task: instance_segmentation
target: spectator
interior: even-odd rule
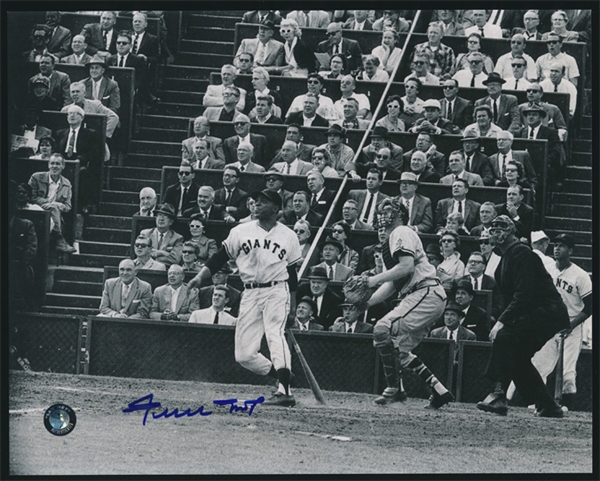
[[[464,130],[464,134],[479,137],[491,137],[496,138],[503,130],[492,121],[493,117],[492,108],[488,105],[484,104],[475,107],[473,116],[476,122],[467,126]]]
[[[54,98],[50,97],[49,93],[50,91],[50,79],[44,76],[40,73],[31,78],[29,82],[29,96],[27,100],[26,105],[30,108],[40,112],[43,110],[49,110],[58,111],[62,106],[62,99],[60,102]]]
[[[481,35],[477,33],[472,33],[467,38],[467,52],[459,53],[456,57],[455,62],[451,70],[450,74],[455,76],[455,74],[462,70],[466,70],[472,73],[461,80],[464,81],[468,80],[469,84],[473,75],[479,76],[482,72],[486,76],[481,78],[475,77],[475,86],[482,87],[481,81],[487,78],[487,74],[491,73],[494,69],[494,64],[491,57],[481,51]],[[471,64],[471,60],[482,60],[482,63]],[[473,53],[478,54],[472,56]],[[472,86],[470,85],[462,85],[465,86]]]
[[[53,54],[58,58],[61,59],[68,55],[72,37],[72,34],[70,30],[60,25],[61,17],[61,13],[57,11],[47,11],[45,17],[46,21],[46,25],[51,30],[49,34],[49,42],[47,46],[48,51]]]
[[[455,302],[449,301],[445,308],[443,317],[444,327],[440,327],[433,329],[428,336],[435,339],[446,339],[454,341],[454,361],[456,367],[458,365],[459,341],[473,341],[477,340],[476,334],[464,325],[464,319],[465,315],[461,307]]]
[[[347,66],[343,73],[356,75],[362,64],[362,52],[359,43],[354,40],[343,38],[342,24],[333,22],[327,26],[326,34],[329,39],[319,43],[317,47],[317,52],[322,53],[327,53],[330,57],[334,54],[339,53],[343,54],[346,58]]]
[[[440,79],[430,72],[432,65],[432,58],[428,51],[422,49],[414,52],[410,67],[412,73],[405,77],[404,82],[415,77],[424,85],[440,85]]]
[[[459,128],[463,129],[472,122],[473,116],[473,102],[458,96],[459,88],[459,84],[457,80],[452,78],[443,78],[442,83],[443,92],[445,98],[440,100],[441,112],[440,116]]]
[[[169,267],[173,264],[177,264],[181,261],[181,257],[183,242],[183,237],[171,229],[172,226],[176,219],[175,210],[171,204],[164,203],[155,208],[154,212],[156,223],[156,227],[142,230],[140,235],[151,239],[153,248],[150,255],[154,259],[164,264]]]
[[[399,95],[390,95],[386,101],[387,115],[376,122],[376,127],[382,127],[386,128],[388,132],[406,132],[406,127],[404,121],[400,119],[401,114],[403,114],[403,107],[404,103],[402,99]]]
[[[347,198],[356,202],[357,206],[357,213],[358,219],[370,229],[374,229],[375,214],[378,204],[388,196],[380,192],[381,187],[383,183],[382,172],[376,168],[370,168],[366,175],[366,189],[349,190]]]
[[[187,284],[184,283],[184,270],[181,266],[173,264],[168,271],[168,283],[162,286],[156,288],[152,297],[152,304],[150,312],[150,318],[156,320],[167,320],[187,322],[190,318],[192,312],[198,309],[198,301],[197,292],[193,289],[188,289]]]
[[[526,61],[523,57],[517,56],[512,60],[510,65],[512,70],[512,76],[506,77],[507,83],[507,90],[518,90],[525,91],[532,85],[525,78],[524,76],[527,65]]]
[[[263,67],[269,72],[273,72],[283,65],[285,60],[285,54],[283,44],[278,41],[273,39],[274,25],[273,21],[267,20],[259,25],[257,38],[248,39],[242,39],[235,57],[239,59],[243,53],[254,55],[254,67]]]
[[[492,122],[503,130],[508,130],[512,132],[517,132],[521,125],[517,99],[515,96],[502,93],[502,85],[506,82],[495,72],[491,72],[483,83],[487,88],[488,92],[488,96],[475,102],[475,107],[486,105],[490,106],[492,110]]]
[[[252,85],[255,90],[248,92],[246,99],[246,111],[251,116],[256,114],[255,110],[254,110],[260,97],[271,97],[270,113],[278,117],[281,117],[281,109],[282,101],[279,92],[269,89],[268,86],[270,80],[270,76],[267,70],[263,67],[256,67],[252,73]]]
[[[449,159],[449,167],[450,173],[440,179],[440,184],[452,185],[456,178],[460,178],[466,180],[470,186],[484,186],[483,182],[479,174],[471,173],[465,170],[466,163],[464,151],[460,150],[451,152]]]
[[[45,135],[39,139],[38,150],[36,154],[29,157],[30,159],[43,160],[50,160],[51,153],[53,152],[55,146],[55,142],[54,138],[48,135]]]
[[[416,147],[404,154],[404,165],[403,170],[407,171],[408,169],[409,162],[412,158],[412,154],[416,151],[420,151],[424,153],[428,162],[440,176],[445,175],[447,164],[445,155],[440,152],[438,152],[436,146],[434,145],[430,134],[425,132],[421,132],[416,136],[415,146]]]
[[[354,98],[350,98],[344,102],[343,109],[343,118],[340,120],[336,120],[331,123],[331,125],[337,125],[346,129],[365,130],[369,127],[369,121],[356,116],[359,112],[359,102]]]
[[[471,283],[464,280],[459,280],[456,285],[454,292],[455,301],[461,310],[463,315],[461,326],[467,329],[477,336],[468,340],[476,340],[485,342],[489,341],[489,322],[488,315],[485,310],[473,304],[475,292]],[[472,261],[482,262],[476,255]]]
[[[435,25],[441,28],[443,36],[465,36],[464,27],[459,23],[458,18],[460,10],[439,9],[437,12],[438,21],[433,21],[430,25]]]
[[[439,173],[428,163],[426,154],[416,149],[411,155],[410,160],[404,165],[408,165],[408,169],[406,172],[412,173],[415,175],[417,182],[439,183],[440,177]]]
[[[292,206],[292,210],[288,210],[284,211],[281,221],[287,225],[294,225],[300,221],[305,221],[312,225],[321,225],[323,221],[324,216],[310,208],[310,195],[304,191],[298,191],[293,194]]]
[[[224,221],[228,223],[232,223],[236,221],[231,215],[227,213],[223,205],[214,204],[215,192],[211,186],[204,185],[199,188],[197,198],[197,205],[194,207],[184,211],[183,217],[190,217],[195,214],[200,214],[201,221],[212,220]]]
[[[417,120],[413,126],[409,131],[415,133],[426,132],[430,134],[442,135],[457,134],[461,134],[461,129],[453,124],[450,120],[441,117],[441,105],[439,100],[435,99],[429,99],[423,103],[424,117]]]
[[[294,193],[287,190],[283,188],[285,179],[284,175],[271,171],[264,175],[266,189],[277,193],[281,197],[282,201],[281,209],[280,210],[280,214],[283,214],[283,211],[292,209],[292,202]]]
[[[571,30],[573,32],[577,35],[577,41],[586,43],[590,46],[591,34],[591,10],[575,9],[567,10],[567,14]]]
[[[280,28],[280,34],[285,41],[284,46],[285,57],[283,66],[276,69],[276,72],[284,76],[306,78],[315,72],[317,63],[315,55],[311,48],[301,39],[302,32],[297,23],[293,20],[284,19]]]
[[[377,126],[369,133],[371,143],[362,149],[358,167],[362,177],[366,175],[367,170],[375,167],[376,158],[381,149],[388,148],[390,155],[390,164],[393,169],[401,172],[403,165],[403,148],[390,141],[388,130],[382,126]]]
[[[229,165],[224,168],[222,178],[223,188],[220,188],[215,191],[215,203],[225,206],[225,211],[237,220],[249,213],[245,207],[248,194],[247,192],[237,187],[240,176],[240,171],[232,165]]]
[[[306,198],[309,202],[309,208],[316,213],[324,217],[327,213],[335,195],[332,190],[325,188],[324,176],[317,171],[313,170],[307,174],[307,186],[310,193],[310,199]],[[311,225],[319,225],[319,223],[308,219]],[[294,196],[294,201],[296,198],[297,192]]]
[[[390,149],[386,147],[379,149],[375,157],[375,162],[366,164],[367,171],[371,169],[378,169],[381,173],[381,177],[382,181],[387,180],[398,180],[400,177],[400,172],[392,167],[392,155]]]
[[[484,55],[478,52],[470,52],[466,58],[468,65],[468,69],[457,69],[452,78],[456,80],[460,87],[483,88],[487,77],[486,73],[484,71],[484,63],[485,59]]]
[[[200,309],[204,309],[210,307],[212,304],[213,294],[216,286],[221,285],[227,285],[229,291],[228,300],[225,305],[224,311],[229,313],[234,317],[238,316],[241,297],[241,292],[228,284],[228,279],[232,271],[229,264],[225,264],[221,269],[213,274],[211,279],[213,285],[201,288],[199,292],[199,299]]]
[[[482,37],[503,39],[501,27],[492,23],[488,22],[490,14],[488,10],[474,10],[472,12],[472,16],[474,23],[474,25],[465,29],[465,35],[469,35],[474,32],[479,33]]]
[[[223,107],[207,107],[204,112],[204,116],[209,120],[216,121],[223,121],[232,122],[239,112],[237,106],[241,95],[240,91],[241,90],[234,86],[223,88]]]
[[[567,24],[569,23],[569,19],[566,12],[562,10],[558,10],[552,14],[551,18],[552,24],[552,31],[543,34],[541,40],[543,41],[547,41],[548,37],[552,35],[559,36],[563,42],[577,42],[579,37],[578,33],[574,31],[567,30]]]
[[[531,231],[531,247],[534,253],[538,255],[542,261],[546,270],[550,271],[555,262],[553,258],[546,255],[550,240],[543,230],[538,231]]]
[[[58,62],[62,63],[80,65],[85,65],[93,58],[86,53],[87,45],[86,38],[80,34],[76,35],[72,38],[71,46],[72,54],[63,56]],[[99,59],[102,58],[98,56]]]
[[[323,326],[314,321],[314,317],[317,311],[317,307],[315,302],[310,296],[306,296],[301,298],[297,306],[294,321],[291,327],[293,329],[297,329],[301,331],[314,330],[320,331],[324,330]]]
[[[195,139],[192,148],[192,155],[189,159],[189,161],[182,160],[182,163],[186,162],[195,170],[203,169],[216,170],[222,170],[225,166],[225,161],[223,160],[212,158],[210,157],[209,144],[206,139],[198,139],[192,138]]]
[[[345,117],[345,112],[344,107],[349,100],[353,99],[358,103],[357,116],[362,119],[366,118],[370,118],[370,101],[366,94],[355,93],[356,83],[354,79],[351,75],[345,75],[340,82],[340,88],[342,95],[340,99],[334,103],[334,107],[337,113],[340,118]]]
[[[39,63],[43,55],[49,55],[54,61],[58,61],[58,57],[50,53],[47,47],[50,40],[51,30],[47,25],[38,24],[33,27],[31,34],[32,49],[23,53],[23,59],[26,61]]]
[[[381,64],[378,70],[384,70],[388,75],[388,81],[390,76],[393,73],[400,60],[402,50],[397,46],[398,38],[398,32],[392,28],[384,28],[382,36],[382,41],[381,45],[374,48],[371,53],[374,56],[379,59]],[[382,77],[379,81],[387,81]]]
[[[135,12],[132,17],[132,42],[131,53],[143,59],[146,64],[147,68],[142,84],[143,91],[142,93],[143,97],[148,103],[155,104],[161,100],[155,96],[159,51],[159,44],[158,37],[146,31],[148,23],[147,15],[145,13]]]
[[[528,101],[519,105],[519,109],[521,116],[522,123],[527,125],[527,120],[524,114],[525,109],[535,106],[544,110],[547,116],[542,116],[542,125],[543,125],[552,129],[556,129],[561,142],[565,142],[568,136],[567,125],[561,112],[557,106],[541,101],[544,91],[539,83],[532,83],[527,91],[527,97]]]
[[[81,34],[86,37],[88,46],[88,52],[91,56],[97,53],[103,57],[107,57],[112,54],[113,55],[117,53],[116,44],[118,35],[114,28],[117,18],[117,13],[114,11],[104,11],[101,14],[99,23],[89,24],[84,25]]]
[[[130,259],[124,259],[119,264],[119,277],[105,280],[101,301],[99,317],[114,317],[127,318],[148,319],[150,309],[152,301],[152,292],[150,284],[136,277],[134,262]]]
[[[498,184],[498,187],[511,187],[516,185],[520,185],[524,188],[530,188],[528,181],[524,177],[524,171],[523,166],[520,162],[516,161],[510,161],[506,163],[505,170],[505,176],[503,180]]]
[[[338,118],[332,99],[326,96],[321,94],[324,81],[323,77],[315,73],[308,74],[307,83],[307,88],[308,92],[317,96],[318,102],[318,107],[316,112],[322,117],[328,120],[334,120]],[[307,93],[294,98],[291,105],[286,114],[286,123],[300,123],[298,122],[291,122],[290,119],[291,114],[302,111],[305,104],[305,100]]]
[[[483,253],[485,261],[486,261],[485,274],[491,276],[489,277],[494,277],[495,272],[498,265],[500,261],[500,256],[493,251],[493,246],[491,245],[489,240],[490,236],[489,232],[483,231],[481,234],[479,239],[481,252]]]
[[[321,148],[314,148],[312,155],[312,164],[314,165],[314,169],[318,170],[324,177],[332,177],[336,178],[340,177],[337,171],[332,167],[333,163],[329,154],[328,150]]]
[[[305,175],[313,169],[313,165],[311,163],[303,161],[297,158],[297,151],[296,144],[291,141],[285,141],[280,151],[282,162],[274,163],[270,170],[272,170],[287,175]]]
[[[251,122],[262,124],[269,124],[282,125],[283,121],[280,117],[272,114],[273,110],[278,107],[273,102],[273,97],[269,95],[258,97],[256,106],[253,110],[250,115]]]
[[[369,10],[353,10],[354,16],[346,20],[343,25],[343,29],[356,30],[366,30],[370,31],[373,30],[373,25],[372,21],[368,18]]]
[[[225,156],[223,150],[223,144],[221,139],[210,135],[210,120],[203,116],[198,116],[193,123],[193,128],[194,136],[182,141],[182,160],[192,161],[198,159],[194,159],[193,148],[197,140],[206,140],[211,158],[217,160],[223,161],[224,166]]]
[[[117,53],[108,57],[106,63],[110,66],[135,68],[135,89],[138,100],[149,104],[154,101],[150,94],[148,86],[148,72],[147,63],[143,57],[136,55],[131,52],[132,44],[132,35],[127,31],[121,31],[117,36],[116,47]]]
[[[514,137],[509,131],[503,131],[498,134],[497,141],[498,152],[490,157],[490,163],[494,177],[494,182],[497,187],[505,178],[505,172],[508,161],[518,161],[524,168],[524,175],[523,182],[527,182],[534,191],[537,187],[537,176],[533,168],[531,157],[527,151],[513,151],[512,148]]]
[[[59,106],[65,106],[71,103],[70,92],[69,88],[71,83],[69,76],[65,73],[54,70],[55,62],[55,58],[49,54],[41,54],[39,62],[39,66],[40,74],[49,80],[48,91],[47,95],[53,99]],[[33,92],[33,83],[34,79],[37,80],[37,75],[29,78],[29,90]]]
[[[17,142],[11,145],[11,156],[15,156],[24,157],[33,155],[35,149],[37,149],[42,138],[51,138],[53,132],[46,127],[39,124],[40,111],[33,107],[28,106],[17,112],[20,114],[19,117],[24,123],[20,125],[12,133],[19,137],[26,139],[26,143]],[[45,159],[49,161],[49,156]],[[54,144],[54,138],[51,143]]]
[[[297,145],[297,157],[302,160],[310,162],[312,157],[312,151],[317,146],[310,144],[306,144],[303,142],[304,138],[303,128],[298,124],[291,123],[287,126],[285,140],[291,140]],[[275,163],[281,161],[281,155],[279,150],[269,166],[270,167]]]
[[[256,215],[255,209],[256,207],[256,203],[254,199],[253,199],[249,195],[246,199],[246,209],[249,213],[249,215],[240,219],[239,222],[242,223],[249,222],[255,220],[257,220]]]
[[[482,154],[479,149],[480,145],[480,138],[472,131],[465,131],[465,133],[461,139],[465,158],[465,170],[472,173],[477,174],[481,177],[484,185],[489,186],[494,185],[494,179],[489,159],[486,155]]]
[[[378,31],[383,31],[387,28],[391,28],[400,33],[407,32],[410,28],[410,23],[401,16],[402,10],[383,10],[383,16],[375,21],[373,24],[373,30]]]
[[[539,15],[536,10],[528,10],[523,16],[524,30],[522,33],[527,40],[542,40],[542,35],[537,29],[540,22]]]
[[[352,274],[354,270],[339,263],[338,260],[344,249],[343,245],[332,237],[328,236],[320,245],[323,260],[324,261],[316,266],[326,268],[328,278],[334,281],[345,282]]]
[[[303,283],[299,285],[296,297],[301,299],[306,296],[311,297],[317,306],[317,310],[313,315],[315,321],[327,329],[332,325],[341,312],[339,306],[343,301],[328,285],[330,281],[325,267],[316,266],[311,268],[308,278],[309,283]]]
[[[237,114],[234,120],[234,124],[235,135],[224,140],[224,150],[226,163],[230,164],[239,160],[239,154],[236,155],[239,145],[245,143],[250,143],[253,147],[250,159],[256,164],[263,167],[267,165],[267,158],[266,154],[268,150],[268,145],[265,135],[250,133],[251,127],[250,119],[245,114]]]
[[[540,82],[550,78],[550,70],[552,65],[558,62],[564,67],[564,77],[568,80],[575,86],[577,86],[580,74],[578,66],[575,58],[566,53],[562,52],[563,38],[557,34],[546,34],[545,42],[547,46],[548,53],[540,56],[536,61],[537,72],[537,76]],[[551,91],[553,90],[543,89],[546,91]]]
[[[355,272],[358,265],[359,257],[358,253],[354,250],[348,247],[346,243],[351,237],[351,229],[355,229],[345,220],[343,221],[339,221],[332,225],[331,237],[342,245],[343,249],[338,258],[338,262],[343,265],[352,269],[353,273]],[[357,204],[353,201],[347,201],[344,205],[344,209],[353,204]],[[354,222],[360,222],[359,220]]]
[[[311,224],[307,221],[303,219],[300,219],[294,224],[293,229],[297,236],[301,247],[302,260],[296,264],[300,270],[301,265],[304,264],[306,258],[311,247],[311,243],[310,240],[312,236],[311,231]],[[316,313],[317,309],[314,309],[313,313]]]
[[[272,10],[257,10],[245,12],[242,18],[242,23],[261,24],[268,20],[272,22],[276,25],[280,24],[282,20],[279,14]]]
[[[65,165],[64,157],[60,154],[56,153],[51,155],[48,165],[48,172],[40,172],[32,174],[29,180],[29,184],[32,190],[32,202],[42,207],[43,210],[49,211],[53,224],[50,236],[52,242],[58,252],[67,253],[71,253],[76,252],[76,249],[67,243],[63,235],[64,227],[62,214],[70,212],[71,210],[72,187],[70,181],[62,175]]]
[[[359,213],[357,200],[349,199],[345,201],[342,207],[342,217],[345,223],[348,227],[348,231],[345,233],[348,238],[350,234],[350,229],[355,230],[369,230],[370,226],[357,218]],[[338,238],[338,236],[331,234],[337,240],[345,247],[345,241]],[[335,230],[335,225],[339,224],[339,221],[331,228]],[[358,254],[356,257],[356,264],[358,261]]]
[[[415,121],[423,116],[422,114],[424,101],[418,97],[418,95],[423,85],[418,78],[411,78],[409,79],[405,79],[405,83],[404,87],[405,91],[405,96],[401,97],[403,104],[399,119],[403,121],[407,130],[413,125]]]
[[[356,77],[357,80],[369,81],[388,82],[389,80],[389,76],[388,72],[381,68],[381,64],[380,60],[377,56],[373,55],[367,55],[363,57],[363,69]]]
[[[196,203],[196,199],[199,188],[198,184],[194,182],[195,174],[192,165],[188,162],[181,162],[178,172],[179,182],[171,185],[167,187],[163,199],[165,203],[175,206],[177,217],[182,217],[183,212],[194,207]]]
[[[107,65],[103,58],[98,56],[89,59],[85,64],[89,73],[89,77],[82,81],[85,88],[85,98],[100,101],[103,105],[111,110],[118,115],[121,104],[120,89],[118,83],[105,75],[108,69]]]
[[[238,70],[238,75],[252,75],[254,67],[253,65],[254,61],[254,55],[248,52],[246,53],[241,53],[237,55],[234,60],[234,64]]]
[[[438,233],[440,236],[440,248],[443,260],[437,267],[437,275],[443,287],[448,291],[452,288],[453,282],[464,276],[465,268],[464,264],[460,259],[460,253],[457,251],[460,246],[460,240],[459,235],[455,232],[447,229],[443,229]]]
[[[436,268],[440,265],[443,260],[443,257],[440,250],[439,244],[431,242],[426,248],[425,251],[427,257],[430,264]]]
[[[488,290],[492,290],[492,318],[497,319],[502,312],[503,308],[503,300],[500,292],[496,285],[494,278],[484,273],[486,262],[483,252],[473,251],[470,256],[467,265],[468,275],[465,275],[458,283],[469,283],[474,291]],[[488,340],[487,336],[483,340]]]
[[[319,99],[317,95],[309,92],[304,97],[303,106],[303,110],[298,112],[294,112],[288,115],[285,123],[301,125],[305,127],[329,127],[329,121],[317,113],[319,107],[318,105]]]
[[[431,59],[432,74],[439,78],[445,74],[450,74],[455,61],[455,55],[453,49],[440,42],[444,35],[441,25],[430,23],[427,29],[428,42],[417,44],[414,49],[414,55],[417,55],[417,52],[424,51],[428,53]]]
[[[219,85],[209,85],[203,98],[203,105],[206,107],[220,107],[225,106],[224,93],[227,88],[236,87],[239,91],[239,98],[236,104],[236,109],[240,111],[244,111],[246,104],[246,90],[235,86],[234,83],[238,75],[238,71],[236,67],[227,63],[221,69],[221,77],[222,83]]]
[[[439,234],[444,228],[447,216],[451,213],[457,212],[462,214],[465,220],[465,228],[470,231],[477,223],[478,215],[480,205],[479,203],[467,198],[469,188],[467,182],[463,179],[456,179],[452,185],[452,197],[438,200],[436,207],[436,213],[435,217],[436,223],[436,232]]]
[[[157,197],[156,193],[153,188],[149,187],[145,187],[140,190],[139,196],[140,200],[140,210],[133,215],[148,216],[155,216],[154,212],[156,207],[157,201]]]
[[[327,143],[318,147],[327,150],[332,160],[332,167],[337,171],[340,176],[349,175],[355,180],[360,180],[360,178],[356,173],[356,167],[354,163],[354,158],[355,154],[352,148],[345,144],[346,134],[346,130],[341,126],[334,124],[327,131]]]
[[[326,28],[332,18],[330,12],[319,10],[312,10],[308,11],[304,10],[294,10],[286,15],[286,19],[290,19],[296,21],[300,27],[321,28]]]
[[[375,273],[379,273],[379,268],[384,266],[381,252],[383,243],[387,241],[388,237],[387,233],[384,228],[378,228],[377,233],[379,242],[365,247],[361,250],[360,257],[356,273],[361,274],[367,272],[368,275],[375,275]]]
[[[151,257],[151,254],[153,246],[152,239],[143,235],[139,235],[134,242],[134,249],[135,259],[133,260],[136,272],[140,269],[149,270],[166,271],[166,266],[162,263],[157,261]]]
[[[513,35],[510,41],[511,51],[499,57],[496,63],[495,72],[499,74],[505,80],[513,76],[511,68],[513,62],[518,58],[523,58],[526,64],[526,68],[524,77],[528,80],[537,80],[537,74],[534,59],[524,52],[526,45],[526,41],[524,35],[518,33]]]
[[[189,323],[229,325],[232,326],[236,325],[237,319],[235,318],[225,310],[229,299],[229,287],[225,285],[215,285],[212,294],[212,303],[210,307],[193,311],[189,319]]]
[[[335,54],[331,56],[329,66],[329,70],[320,71],[317,73],[325,79],[337,80],[341,80],[344,75],[343,72],[346,68],[345,62],[345,57],[341,54]]]
[[[530,235],[533,227],[534,209],[530,206],[523,202],[524,198],[523,189],[518,183],[517,186],[509,187],[506,192],[506,203],[496,205],[497,215],[507,215],[513,220],[517,229],[516,233],[520,239],[524,239],[523,242],[528,243],[530,239]]]
[[[261,173],[265,172],[265,168],[260,165],[256,164],[250,160],[253,156],[254,151],[254,147],[251,143],[245,142],[241,142],[237,147],[237,162],[228,165],[235,167],[241,172],[256,172]]]
[[[205,221],[203,219],[201,214],[193,214],[190,218],[189,224],[190,237],[189,241],[199,246],[199,251],[197,255],[197,263],[200,265],[204,265],[209,258],[217,252],[217,244],[215,240],[207,237],[205,234]]]
[[[182,260],[180,265],[183,267],[184,271],[189,272],[198,273],[202,266],[197,263],[199,252],[200,252],[198,244],[190,241],[186,241],[183,245],[182,254]]]
[[[406,208],[408,212],[408,221],[406,225],[418,233],[430,233],[433,228],[432,203],[430,199],[426,197],[416,193],[419,183],[417,175],[411,172],[403,172],[399,181],[400,195],[398,199]],[[419,156],[420,152],[413,154]]]
[[[558,61],[549,65],[550,74],[548,78],[540,82],[540,86],[546,91],[560,93],[567,93],[570,95],[569,102],[569,117],[571,121],[574,116],[577,104],[577,90],[573,83],[564,77],[566,70],[565,64],[560,61]]]
[[[480,237],[483,232],[489,234],[489,229],[491,225],[492,220],[498,215],[497,213],[495,204],[489,201],[487,201],[480,205],[479,214],[480,224],[473,227],[470,231],[470,235]]]
[[[464,219],[461,213],[450,213],[446,220],[445,230],[455,232],[459,235],[466,236],[470,235],[468,231],[464,227]]]
[[[343,317],[338,318],[330,328],[329,326],[329,331],[335,332],[354,333],[373,333],[373,325],[363,322],[358,320],[363,313],[352,303],[345,302],[339,305],[343,311]]]

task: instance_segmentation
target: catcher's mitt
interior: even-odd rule
[[[345,302],[350,303],[362,310],[365,310],[367,302],[375,291],[375,289],[368,287],[368,276],[364,275],[360,276],[353,276],[346,280],[342,290],[345,297]]]

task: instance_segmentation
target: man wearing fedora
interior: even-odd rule
[[[480,138],[473,130],[465,132],[461,140],[465,157],[465,170],[474,174],[478,174],[481,178],[485,186],[494,186],[494,177],[488,157],[480,151]]]
[[[101,101],[103,105],[118,114],[121,105],[120,90],[118,83],[105,75],[109,68],[104,59],[99,56],[94,56],[85,64],[90,76],[82,81],[85,86],[85,98]]]
[[[439,135],[460,134],[462,130],[449,120],[441,117],[441,104],[439,100],[435,99],[427,99],[423,105],[423,118],[418,119],[415,123],[408,131],[414,133],[426,132],[432,134]]]
[[[314,320],[326,330],[333,324],[335,320],[341,313],[339,306],[343,301],[341,297],[328,287],[330,280],[328,276],[325,267],[315,266],[310,269],[308,277],[309,283],[305,282],[299,285],[296,297],[302,299],[306,297],[310,298],[315,302],[316,308],[313,314]]]
[[[363,313],[353,304],[346,302],[339,305],[342,308],[343,316],[337,319],[331,327],[329,327],[329,331],[333,332],[350,333],[348,334],[357,333],[373,333],[373,325],[358,320]]]
[[[310,296],[304,296],[299,300],[297,304],[295,317],[291,328],[301,330],[301,331],[314,330],[320,331],[324,330],[323,326],[314,321],[317,311],[317,306],[315,301]]]
[[[455,349],[455,359],[457,359],[458,353],[458,341],[465,340],[473,341],[477,339],[475,333],[463,325],[461,325],[461,322],[465,316],[462,307],[455,302],[449,301],[444,311],[444,327],[440,327],[432,330],[429,337],[433,338],[453,340],[456,344]]]
[[[338,262],[338,258],[345,248],[340,243],[329,235],[320,246],[323,260],[324,261],[316,266],[325,268],[328,278],[333,281],[344,282],[353,274],[354,270]]]
[[[475,334],[478,341],[488,341],[489,337],[490,323],[487,312],[483,309],[473,304],[475,293],[471,282],[462,278],[453,286],[455,303],[458,305],[462,312],[461,326],[469,330]],[[471,260],[482,261],[475,255]]]
[[[80,34],[73,36],[71,43],[71,49],[73,53],[69,55],[64,56],[60,59],[60,63],[72,64],[79,65],[85,65],[93,58],[86,53],[87,43],[86,37]]]
[[[283,65],[285,61],[285,53],[283,43],[273,39],[274,29],[275,23],[268,19],[260,23],[256,38],[246,39],[242,39],[239,47],[235,56],[237,57],[244,53],[251,53],[254,58],[254,66],[266,68],[269,73],[275,70],[271,67],[279,67]]]
[[[408,221],[407,226],[411,228],[416,232],[421,233],[430,233],[433,229],[433,225],[432,204],[430,199],[422,195],[416,193],[419,183],[415,174],[411,172],[404,172],[398,182],[400,191],[398,199],[408,210]]]
[[[171,204],[163,203],[156,208],[154,212],[156,223],[156,227],[142,230],[140,235],[151,238],[153,247],[150,255],[154,259],[164,264],[167,268],[174,264],[179,264],[182,258],[183,242],[183,237],[171,229],[172,226],[176,219],[175,209]]]
[[[517,98],[513,95],[502,93],[502,86],[506,81],[496,72],[491,72],[483,83],[487,88],[488,92],[488,96],[475,102],[475,108],[481,105],[487,105],[491,107],[492,111],[492,122],[503,130],[508,130],[514,133],[518,131],[521,126],[521,122],[520,117]]]

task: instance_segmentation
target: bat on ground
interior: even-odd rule
[[[290,329],[287,332],[295,351],[296,351],[305,375],[308,381],[314,396],[317,401],[321,404],[325,405],[326,403],[322,392],[301,350],[299,345]]]
[[[562,405],[563,376],[563,371],[564,343],[565,337],[562,333],[558,338],[559,346],[559,355],[556,367],[554,398],[556,402],[560,405]]]

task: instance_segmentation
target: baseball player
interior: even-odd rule
[[[384,199],[377,210],[379,227],[385,227],[389,234],[389,240],[383,244],[382,254],[387,270],[374,276],[367,278],[368,288],[377,288],[367,303],[368,307],[381,303],[397,291],[400,301],[397,306],[375,324],[373,333],[375,346],[379,351],[383,363],[387,386],[382,395],[375,399],[375,403],[382,404],[403,401],[407,398],[402,385],[401,370],[411,368],[431,387],[432,393],[428,409],[437,409],[454,400],[453,396],[420,359],[411,352],[422,340],[428,334],[430,329],[443,314],[446,302],[446,294],[437,277],[435,268],[429,263],[417,233],[407,226],[408,210],[396,199]],[[400,370],[396,367],[396,360],[399,360]]]
[[[212,272],[216,272],[230,259],[235,260],[244,287],[235,334],[235,360],[244,367],[258,374],[274,376],[279,381],[278,392],[263,404],[292,407],[296,402],[290,390],[291,372],[291,354],[284,335],[285,324],[290,310],[290,291],[296,291],[297,281],[295,264],[302,260],[301,250],[297,236],[293,231],[276,220],[283,199],[274,191],[264,190],[251,194],[256,203],[256,220],[238,225],[232,229],[220,250],[210,258],[200,272],[189,283],[190,287],[199,287],[203,279],[209,278]],[[263,335],[265,335],[271,355],[271,361],[258,352]]]

